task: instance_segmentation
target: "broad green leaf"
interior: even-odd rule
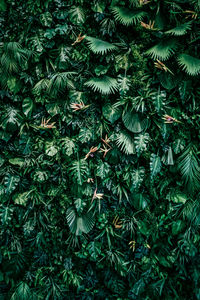
[[[151,177],[152,179],[160,172],[162,164],[161,165],[161,160],[159,156],[155,154],[151,154],[150,161],[150,165]]]
[[[58,147],[53,143],[55,142],[46,142],[45,145],[45,153],[49,156],[55,156],[58,152]]]
[[[112,104],[107,104],[105,105],[104,105],[102,109],[103,115],[106,119],[112,123],[112,124],[120,118],[122,112],[120,108],[119,107],[115,108],[117,107],[110,105]]]
[[[139,133],[143,131],[146,128],[147,124],[147,120],[142,118],[138,113],[134,113],[130,111],[126,111],[128,112],[123,113],[122,119],[124,124],[127,129],[134,133]]]
[[[13,159],[9,159],[9,163],[13,164],[11,165],[16,165],[20,167],[22,167],[24,163],[24,159],[22,158],[11,158]]]
[[[22,105],[22,110],[24,114],[28,117],[30,117],[33,109],[33,102],[31,98],[28,97],[24,99]]]
[[[26,206],[27,202],[28,202],[30,193],[32,191],[28,191],[23,193],[15,195],[14,195],[13,199],[14,203],[19,205]]]
[[[4,179],[5,192],[9,194],[13,192],[17,187],[20,180],[20,177],[17,175],[15,175],[7,174]]]

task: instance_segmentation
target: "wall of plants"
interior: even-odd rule
[[[200,0],[53,0],[0,0],[0,230],[0,299],[23,300],[101,299],[108,300],[200,299],[200,237],[199,233],[200,219],[200,158],[199,141],[200,136],[199,85],[200,63]]]

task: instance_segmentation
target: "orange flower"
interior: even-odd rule
[[[43,119],[42,117],[42,121],[40,127],[49,128],[55,128],[54,124],[56,123],[54,122],[50,124],[48,124],[50,120],[49,118],[46,122],[46,119]]]
[[[76,44],[81,42],[86,36],[86,35],[81,36],[81,33],[80,33],[73,44],[71,45],[74,46]]]
[[[87,154],[86,153],[85,160],[90,156],[90,154],[95,152],[99,149],[96,147],[94,147],[92,146]]]

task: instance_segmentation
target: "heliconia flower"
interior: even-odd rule
[[[94,199],[102,200],[101,199],[103,198],[104,194],[102,193],[97,193],[97,188],[96,188],[93,195],[91,203],[92,203]]]
[[[120,218],[117,216],[115,216],[113,220],[113,224],[116,229],[118,229],[122,228],[122,221],[118,219]]]
[[[191,15],[191,18],[196,19],[198,15],[195,11],[187,10],[186,10],[182,13],[190,14],[184,18],[186,18],[186,19],[190,17]]]
[[[72,43],[72,47],[73,46],[76,44],[81,42],[86,36],[86,35],[81,36],[81,32],[76,39],[74,43]]]
[[[89,151],[86,155],[84,159],[86,160],[91,154],[92,153],[96,152],[98,149],[98,147],[94,147],[92,146]]]
[[[41,121],[40,127],[49,128],[55,128],[54,124],[56,123],[54,122],[50,124],[48,124],[50,120],[49,118],[46,122],[46,119],[43,119],[42,117],[42,123]]]
[[[70,106],[73,110],[74,111],[82,110],[87,108],[91,105],[86,105],[82,102],[78,103],[74,103],[70,104]]]
[[[92,178],[88,178],[87,181],[89,183],[94,183],[94,179]]]
[[[144,26],[144,28],[152,30],[156,28],[154,28],[155,21],[149,21],[149,24],[147,24],[141,21],[140,23],[143,28]]]
[[[164,122],[170,124],[174,122],[181,123],[181,122],[174,118],[170,116],[165,114],[162,119],[166,121]]]
[[[136,243],[135,241],[131,241],[129,242],[130,248],[131,249],[132,248],[133,253],[135,251],[135,247]]]
[[[166,72],[168,72],[172,74],[173,75],[174,75],[172,71],[163,63],[157,59],[156,61],[158,61],[154,63],[155,67],[159,69],[164,70]]]

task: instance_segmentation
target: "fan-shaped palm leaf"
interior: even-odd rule
[[[199,160],[196,154],[197,152],[197,150],[195,146],[189,145],[182,154],[179,158],[178,163],[178,167],[182,175],[186,185],[192,189],[190,190],[195,190],[200,188],[200,169]]]
[[[190,22],[184,23],[177,26],[176,27],[169,30],[164,33],[171,35],[180,36],[181,36],[186,34],[189,29],[190,31],[192,24],[191,20]]]
[[[92,212],[89,212],[82,214],[80,217],[77,213],[75,209],[75,208],[72,207],[68,208],[66,215],[67,221],[67,222],[71,232],[77,235],[81,235],[83,233],[88,233],[93,227],[95,222],[94,219]]]
[[[144,130],[147,124],[147,120],[146,119],[142,119],[138,113],[134,113],[130,111],[127,111],[124,115],[123,113],[122,119],[124,124],[127,129],[134,133],[139,133]]]
[[[146,54],[151,56],[153,59],[157,59],[166,60],[173,54],[177,47],[177,41],[174,39],[167,39],[160,42],[160,43],[154,46],[148,50],[147,49]]]
[[[130,134],[124,131],[117,134],[116,141],[117,146],[120,147],[120,148],[124,153],[128,155],[129,154],[135,154],[135,150],[134,141]]]
[[[104,76],[102,77],[96,77],[92,78],[85,83],[86,86],[90,87],[95,91],[97,91],[103,94],[107,94],[114,93],[118,90],[118,83],[116,79],[108,76]]]
[[[133,23],[135,24],[140,21],[141,21],[144,16],[145,16],[145,12],[137,10],[133,10],[128,8],[122,7],[112,7],[111,9],[114,15],[116,21],[117,21],[124,25],[128,26],[133,24]]]
[[[117,48],[118,47],[108,42],[104,41],[100,39],[95,38],[88,36],[87,35],[86,39],[88,42],[88,46],[90,50],[96,54],[105,54],[110,51],[116,50]]]
[[[186,54],[182,54],[178,56],[178,62],[181,67],[190,75],[195,76],[193,75],[198,75],[200,72],[200,59],[196,58]]]

